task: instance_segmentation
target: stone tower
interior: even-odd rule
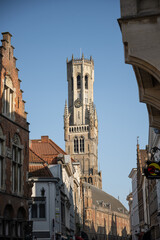
[[[67,58],[67,70],[68,92],[68,107],[67,102],[65,103],[64,118],[64,128],[65,148],[67,153],[70,154],[73,159],[80,162],[81,166],[82,174],[82,179],[87,182],[92,184],[99,188],[102,188],[101,172],[98,172],[98,121],[97,116],[96,109],[94,105],[93,94],[94,72],[94,62],[91,56],[90,59],[91,60],[85,59],[83,53],[81,59],[74,59],[73,55],[69,62]]]

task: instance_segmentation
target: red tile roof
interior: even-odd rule
[[[39,165],[29,165],[29,173],[30,177],[42,177],[44,178],[53,177],[53,176],[47,166],[41,165],[37,164]]]
[[[48,167],[48,166],[47,162],[43,159],[36,153],[31,149],[29,149],[29,173],[30,177],[53,177],[53,176]]]
[[[35,152],[49,164],[56,164],[57,162],[57,156],[60,154],[67,155],[67,153],[62,150],[58,145],[46,136],[42,136],[41,139],[35,140],[31,140],[31,149]]]
[[[29,149],[29,162],[32,163],[41,163],[42,164],[46,163],[41,157],[30,148]]]

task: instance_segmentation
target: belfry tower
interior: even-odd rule
[[[83,53],[81,59],[74,59],[73,55],[69,62],[67,58],[67,70],[68,92],[68,107],[67,102],[65,103],[64,118],[64,130],[65,146],[65,150],[74,160],[79,161],[81,165],[82,175],[82,179],[87,182],[99,188],[102,188],[102,183],[101,172],[98,172],[98,122],[96,110],[93,100],[93,94],[94,72],[94,62],[91,56],[90,59],[91,60],[85,59]]]

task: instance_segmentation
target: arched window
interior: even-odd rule
[[[9,204],[5,207],[4,214],[4,236],[8,237],[7,239],[11,239],[9,237],[14,236],[12,235],[13,227],[12,229],[13,225],[10,223],[12,223],[13,215],[14,217],[14,212],[13,207]]]
[[[86,74],[85,79],[85,89],[88,89],[88,76]]]
[[[12,155],[12,188],[13,192],[17,192],[20,193],[21,191],[21,186],[22,186],[21,182],[22,178],[22,150],[20,144],[20,139],[18,135],[19,134],[15,134],[13,138]]]
[[[88,179],[88,183],[91,183],[92,185],[92,178],[90,176]]]
[[[77,89],[80,89],[81,87],[81,82],[80,75],[78,75],[77,78]]]
[[[81,153],[84,152],[84,138],[82,136],[80,139],[80,151]]]
[[[74,152],[77,153],[79,152],[78,143],[78,139],[79,138],[75,137],[74,142]]]
[[[5,78],[4,85],[3,100],[3,113],[7,115],[8,117],[12,117],[13,109],[14,111],[13,107],[13,103],[14,101],[13,96],[14,92],[13,89],[13,85],[11,80],[8,76],[6,77]]]
[[[71,79],[71,91],[73,91],[73,76]]]
[[[18,237],[24,237],[23,225],[23,221],[25,221],[26,217],[26,212],[24,208],[22,207],[21,206],[18,210],[17,217],[17,227],[16,225],[17,229],[17,232],[16,230]]]

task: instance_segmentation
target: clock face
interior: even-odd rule
[[[77,98],[74,103],[75,107],[78,108],[82,106],[82,104],[80,98]]]

